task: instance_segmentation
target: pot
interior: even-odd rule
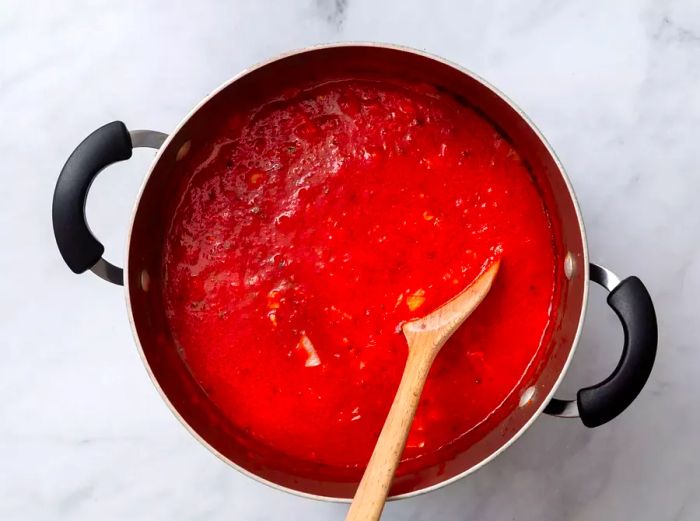
[[[472,73],[436,57],[401,47],[371,44],[340,44],[316,47],[287,54],[258,65],[229,80],[195,107],[170,135],[148,130],[128,131],[123,122],[111,122],[89,135],[73,152],[59,176],[53,200],[53,226],[59,250],[70,269],[78,274],[89,270],[110,282],[125,286],[128,311],[136,342],[147,371],[164,399],[181,423],[214,454],[245,474],[280,489],[309,497],[342,501],[352,497],[358,481],[335,480],[327,476],[294,475],[271,464],[262,465],[250,454],[264,450],[239,433],[231,432],[190,373],[172,343],[161,298],[161,248],[176,201],[169,197],[178,185],[178,161],[197,145],[202,130],[237,100],[270,96],[299,81],[319,80],[329,76],[376,73],[414,81],[430,83],[477,109],[511,140],[530,168],[551,212],[555,213],[566,254],[562,266],[565,275],[554,333],[537,376],[523,383],[519,404],[500,425],[451,461],[394,480],[393,497],[407,497],[441,487],[480,468],[514,442],[542,412],[559,417],[579,417],[586,427],[596,427],[613,419],[631,404],[646,383],[654,363],[657,341],[656,319],[651,297],[637,277],[620,278],[604,267],[589,263],[584,227],[573,189],[552,149],[527,117],[503,94]],[[84,210],[89,187],[97,174],[112,163],[128,159],[136,146],[160,149],[141,187],[132,215],[124,271],[101,258],[105,248],[90,232]],[[579,391],[575,401],[553,398],[579,341],[591,279],[609,290],[607,301],[620,319],[625,334],[622,357],[608,379]]]

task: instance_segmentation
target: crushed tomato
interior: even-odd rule
[[[503,263],[490,295],[443,349],[431,370],[401,464],[422,458],[427,466],[481,423],[496,425],[508,412],[501,404],[515,391],[549,335],[556,306],[558,248],[550,215],[526,166],[510,142],[476,111],[431,86],[354,77],[291,90],[250,110],[229,116],[224,125],[199,138],[182,162],[189,174],[164,247],[164,294],[171,333],[193,375],[229,422],[273,449],[297,459],[332,467],[361,468],[368,460],[398,384],[408,350],[399,326],[405,321],[426,314],[464,288],[499,249]]]

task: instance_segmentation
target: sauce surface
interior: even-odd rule
[[[466,287],[495,253],[502,253],[502,266],[491,293],[442,350],[431,370],[404,454],[404,461],[435,463],[444,451],[485,421],[497,425],[509,411],[500,405],[513,392],[551,333],[550,318],[555,313],[558,253],[550,219],[534,181],[513,146],[480,114],[429,86],[367,79],[345,79],[289,91],[245,113],[234,115],[182,160],[190,175],[164,247],[164,296],[173,339],[194,377],[230,423],[265,445],[294,458],[333,467],[360,468],[366,464],[397,387],[408,351],[399,326],[406,320],[424,315]]]

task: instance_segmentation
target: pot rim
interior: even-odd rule
[[[303,492],[268,480],[240,466],[222,454],[204,439],[181,415],[161,387],[145,355],[135,324],[130,296],[129,263],[131,240],[136,216],[144,191],[155,168],[170,143],[188,121],[215,96],[241,78],[263,67],[285,58],[313,51],[342,47],[363,47],[395,50],[436,61],[454,69],[486,87],[514,110],[543,144],[554,162],[566,186],[574,208],[582,240],[582,265],[584,279],[581,310],[570,350],[558,376],[547,395],[538,408],[515,434],[501,446],[476,464],[451,478],[417,490],[388,497],[387,502],[421,495],[449,485],[477,471],[506,450],[521,436],[541,414],[556,392],[564,378],[579,343],[587,307],[589,283],[589,261],[586,234],[580,208],[571,183],[558,156],[540,131],[523,111],[501,91],[478,75],[454,62],[433,54],[404,45],[365,41],[347,41],[309,46],[279,54],[243,70],[212,91],[191,109],[167,137],[157,152],[141,184],[131,212],[125,250],[124,285],[128,317],[139,355],[154,386],[172,413],[191,435],[219,459],[244,475],[277,490],[312,500],[340,503],[350,503],[352,499]]]

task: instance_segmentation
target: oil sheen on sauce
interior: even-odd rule
[[[426,314],[467,286],[497,249],[502,253],[502,266],[491,293],[435,359],[407,444],[402,467],[432,464],[479,425],[496,425],[509,411],[501,404],[511,395],[549,337],[557,292],[557,247],[549,215],[531,175],[513,146],[481,115],[431,86],[357,78],[338,80],[289,91],[246,112],[234,114],[197,143],[183,163],[189,174],[164,247],[164,298],[173,338],[192,374],[228,421],[261,443],[294,459],[334,468],[361,468],[367,463],[403,371],[407,348],[399,326],[405,321]]]

